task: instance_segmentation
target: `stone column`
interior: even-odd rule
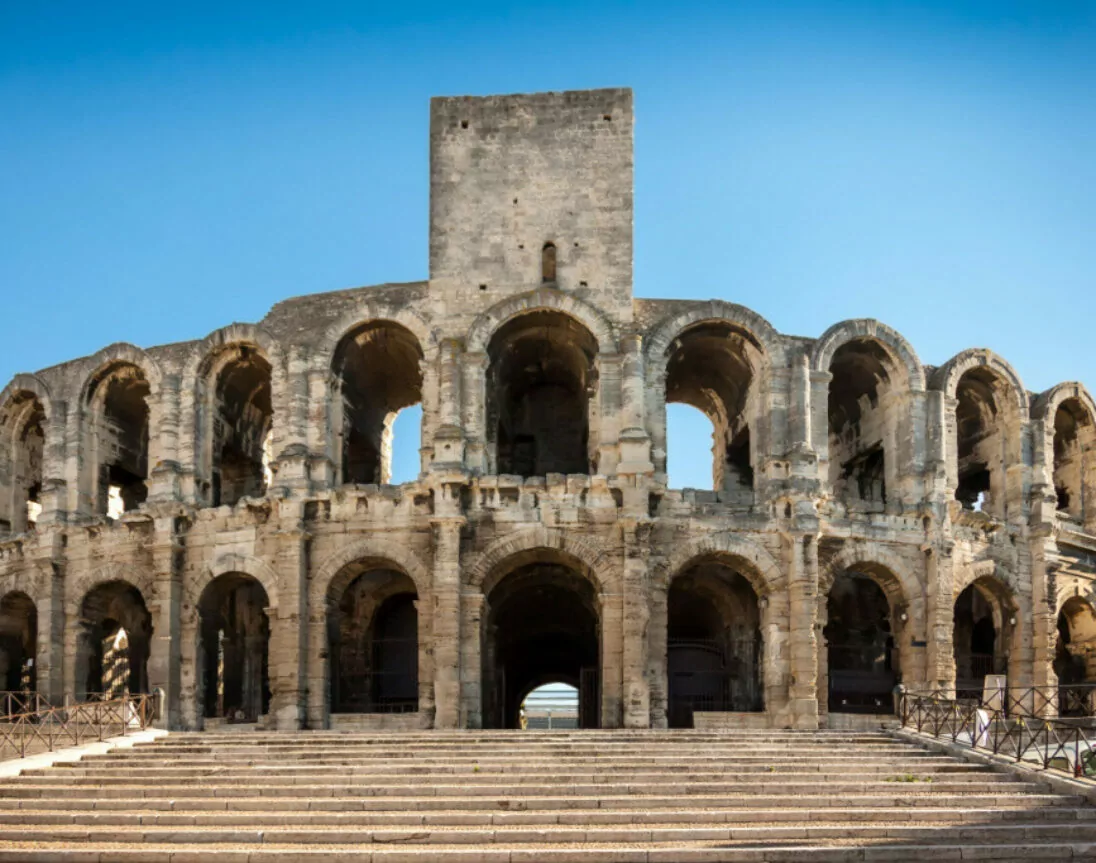
[[[623,624],[623,723],[625,728],[648,728],[651,720],[650,692],[647,677],[649,632],[648,561],[651,524],[649,520],[638,521],[626,520],[622,522],[624,551]]]
[[[600,616],[601,656],[600,680],[601,700],[599,722],[600,728],[616,728],[621,727],[624,683],[623,674],[623,639],[624,595],[619,589],[613,592],[604,591],[599,594]]]
[[[789,396],[790,408],[788,424],[788,448],[790,452],[814,452],[812,437],[813,421],[811,406],[812,382],[808,356],[806,352],[802,352],[795,356],[791,369],[791,377],[789,385]]]
[[[462,643],[461,602],[460,537],[465,520],[459,509],[460,487],[440,485],[436,497],[436,515],[432,522],[435,534],[435,552],[433,572],[433,608],[435,729],[451,729],[459,727],[460,719],[462,668]],[[466,634],[470,638],[478,638],[478,631]]]
[[[648,475],[653,474],[650,440],[646,430],[645,393],[644,368],[641,336],[633,334],[624,337],[621,342],[621,410],[622,428],[619,437],[619,461],[617,467],[617,474]]]
[[[483,666],[482,649],[482,632],[485,598],[480,590],[467,589],[460,595],[461,629],[464,635],[461,641],[460,672],[461,713],[460,726],[466,728],[483,728],[482,670]]]
[[[474,473],[487,473],[489,469],[487,446],[486,411],[486,377],[489,361],[486,353],[466,354],[462,358],[463,387],[462,424],[465,437],[465,466]]]
[[[35,597],[37,617],[36,676],[38,692],[52,705],[61,704],[66,690],[64,651],[65,638],[64,551],[61,530],[48,529],[38,532],[38,544],[32,564],[37,572],[39,595]]]
[[[648,634],[648,668],[650,715],[650,727],[663,729],[668,727],[668,586],[661,584],[650,584],[648,589],[649,605]]]
[[[462,391],[460,362],[461,344],[457,339],[448,338],[441,341],[438,354],[438,376],[439,422],[433,439],[433,461],[435,465],[460,469],[464,464],[463,434],[461,424]]]
[[[180,477],[180,466],[178,452],[180,415],[179,411],[180,379],[176,373],[163,376],[154,408],[150,410],[149,427],[156,432],[150,441],[149,464],[149,502],[176,501],[181,496]]]
[[[818,665],[816,632],[819,572],[818,567],[817,541],[815,535],[790,534],[786,536],[789,591],[790,669],[792,674],[789,690],[789,712],[793,727],[804,729],[816,729],[818,725],[817,680]]]
[[[302,504],[285,499],[279,503],[279,515],[282,526],[276,537],[277,547],[276,570],[279,577],[277,607],[271,611],[270,627],[271,631],[268,666],[272,694],[271,713],[277,730],[298,730],[303,727],[306,713],[306,691],[308,619],[307,587],[308,581],[308,552],[311,536],[302,525]]]
[[[1056,565],[1048,563],[1047,540],[1036,536],[1032,541],[1031,565],[1032,575],[1032,618],[1031,622],[1033,663],[1032,674],[1033,685],[1052,689],[1057,688],[1057,679],[1053,666],[1057,645],[1057,604]],[[1050,700],[1044,698],[1037,701],[1044,702]]]
[[[40,532],[46,526],[65,522],[70,505],[68,494],[70,486],[66,478],[66,428],[67,404],[63,401],[56,401],[51,404],[51,410],[46,419],[45,436],[45,447],[43,457],[42,474],[43,478],[40,499],[42,509],[37,522],[37,528]]]
[[[955,683],[955,670],[953,636],[954,596],[954,574],[951,554],[952,544],[948,542],[939,546],[928,544],[921,547],[924,555],[927,599],[926,629],[927,655],[925,682],[931,689],[953,690]]]
[[[302,348],[295,346],[289,350],[283,379],[275,367],[272,377],[272,399],[274,403],[273,434],[272,445],[275,466],[274,487],[285,489],[297,496],[306,495],[310,490],[309,467],[309,392],[311,384],[307,358]],[[284,379],[284,391],[278,384]]]
[[[337,388],[333,386],[332,375],[327,368],[309,368],[307,375],[307,443],[309,455],[309,479],[312,490],[328,489],[340,485],[343,477],[335,475],[336,454],[331,449],[339,439],[332,428],[333,416],[332,401]]]
[[[172,729],[180,727],[181,624],[180,617],[182,598],[181,577],[176,565],[177,557],[181,549],[175,533],[176,524],[173,517],[155,519],[153,536],[150,548],[155,576],[155,598],[148,604],[152,620],[152,636],[148,666],[150,691],[159,688],[165,694],[162,702],[163,712],[160,719],[161,726]]]

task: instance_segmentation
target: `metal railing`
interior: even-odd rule
[[[1002,712],[1007,716],[1027,716],[1075,718],[1096,718],[1096,683],[1064,684],[1056,686],[1038,685],[1023,687],[1013,687],[972,689],[959,686],[955,690],[933,689],[923,690],[912,688],[908,690],[908,694],[945,700],[952,700]]]
[[[1096,732],[1086,723],[1069,719],[1007,712],[1003,709],[984,706],[972,700],[956,700],[945,695],[898,692],[899,716],[903,726],[929,736],[1047,769],[1061,770],[1076,778],[1096,779]]]
[[[38,693],[33,691],[1,691],[0,696],[0,721],[19,714],[44,710],[51,706],[47,700]]]
[[[116,699],[84,702],[58,707],[48,707],[9,714],[0,720],[0,760],[24,757],[28,754],[54,750],[119,736],[148,728],[159,714],[160,693],[152,694],[124,695]]]

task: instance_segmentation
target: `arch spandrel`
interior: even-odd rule
[[[674,340],[685,330],[702,323],[725,323],[745,332],[761,347],[761,351],[767,361],[771,362],[782,351],[781,338],[773,326],[764,318],[746,307],[724,301],[714,300],[665,317],[647,331],[645,352],[649,362],[659,366],[660,359],[666,354]]]
[[[748,565],[739,571],[751,584],[759,598],[777,594],[786,588],[786,576],[776,559],[761,545],[732,532],[723,532],[701,537],[683,546],[658,566],[653,573],[653,582],[656,587],[667,589],[673,579],[694,563],[707,559],[725,559],[732,563],[743,562]]]
[[[966,372],[978,368],[987,368],[1008,384],[1013,408],[1018,411],[1021,420],[1027,420],[1030,415],[1030,407],[1027,393],[1019,376],[1008,362],[989,349],[973,348],[962,351],[945,364],[934,371],[929,381],[929,388],[942,392],[949,398],[957,398],[957,391],[960,380]]]
[[[511,320],[525,314],[538,311],[557,311],[574,319],[584,326],[597,341],[599,354],[616,354],[617,344],[615,329],[607,316],[593,306],[573,296],[551,288],[541,288],[528,293],[506,298],[479,315],[473,322],[466,337],[467,352],[474,354],[485,353],[494,333]]]
[[[20,373],[15,375],[5,388],[0,393],[0,412],[5,411],[19,393],[29,393],[39,400],[48,418],[52,418],[51,409],[52,398],[49,387],[42,379],[31,373]]]
[[[365,326],[392,324],[403,328],[413,335],[424,358],[429,358],[437,348],[439,340],[436,331],[431,328],[422,317],[409,307],[396,308],[376,302],[364,301],[352,310],[344,314],[324,331],[319,339],[310,364],[314,369],[327,371],[331,370],[339,346],[346,337]]]
[[[952,602],[954,602],[966,588],[976,584],[982,585],[994,591],[998,598],[1007,601],[1012,610],[1018,610],[1020,606],[1020,595],[1010,571],[992,560],[981,560],[959,566],[953,586]]]
[[[420,557],[406,546],[377,537],[362,539],[329,555],[317,568],[310,579],[309,594],[309,606],[313,611],[325,609],[329,590],[333,582],[342,570],[358,561],[376,562],[379,568],[387,566],[408,576],[414,584],[420,602],[430,595],[432,579],[430,569]]]
[[[218,555],[210,565],[202,570],[199,575],[184,587],[185,603],[189,607],[187,616],[192,619],[196,619],[198,614],[198,606],[205,589],[220,576],[235,573],[252,577],[264,588],[270,609],[278,609],[279,587],[278,574],[270,565],[254,556],[229,552]]]
[[[852,571],[869,576],[882,588],[893,605],[907,605],[923,598],[925,589],[922,579],[907,560],[892,550],[879,544],[851,543],[846,545],[820,568],[819,587],[820,597],[827,594],[840,574]]]
[[[607,550],[588,540],[570,535],[567,531],[538,525],[493,542],[464,569],[462,581],[465,587],[487,594],[498,580],[518,565],[535,562],[536,553],[546,551],[561,553],[563,560],[580,569],[591,578],[601,595],[618,593],[620,586],[615,557]]]
[[[829,372],[834,355],[839,348],[850,341],[861,339],[877,342],[890,357],[895,367],[904,373],[909,391],[922,392],[926,389],[926,377],[924,368],[911,344],[897,331],[875,319],[850,319],[831,326],[812,346],[810,360],[812,372]]]
[[[273,382],[280,382],[285,370],[284,353],[280,344],[272,335],[260,326],[252,324],[235,323],[214,331],[192,347],[183,369],[182,380],[183,392],[194,392],[198,381],[208,370],[203,368],[214,361],[217,355],[224,349],[239,345],[255,347],[271,366]]]

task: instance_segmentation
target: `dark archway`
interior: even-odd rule
[[[1079,596],[1072,596],[1064,603],[1058,616],[1057,625],[1058,636],[1053,666],[1059,685],[1058,711],[1060,715],[1092,716],[1096,711],[1096,693],[1078,685],[1096,683],[1096,609],[1085,599]]]
[[[487,400],[487,428],[489,452],[493,454],[494,473],[541,477],[550,473],[590,474],[595,459],[590,440],[590,403],[597,389],[597,343],[591,333],[571,317],[556,311],[534,311],[511,320],[496,332],[488,345]]]
[[[900,680],[899,656],[895,641],[891,607],[885,592],[869,575],[847,570],[836,577],[827,597],[827,621],[824,631],[827,647],[828,693],[828,711],[838,713],[892,714],[894,710],[893,690]]]
[[[146,500],[148,492],[149,407],[150,386],[144,372],[133,364],[121,362],[105,367],[89,384],[87,390],[88,412],[90,427],[87,443],[88,469],[94,472],[88,485],[95,513],[115,518],[136,508]]]
[[[682,332],[671,344],[666,362],[666,404],[683,403],[698,409],[707,416],[713,427],[712,454],[712,489],[728,494],[743,493],[746,502],[752,502],[754,477],[751,426],[755,408],[755,381],[762,362],[761,347],[749,333],[727,322],[713,321],[698,324]],[[667,448],[678,446],[678,442],[668,441]]]
[[[987,675],[1007,675],[1009,652],[1006,631],[1012,628],[1012,606],[1003,588],[986,579],[980,579],[964,589],[956,599],[953,621],[954,652],[957,698],[982,699],[986,680]]]
[[[519,728],[521,700],[533,689],[548,682],[563,682],[579,691],[579,727],[591,728],[599,726],[600,610],[594,586],[585,576],[562,562],[528,562],[510,571],[488,591],[483,619],[483,724],[489,728]]]
[[[714,559],[697,562],[682,572],[671,582],[667,599],[667,627],[668,721],[670,727],[692,728],[694,711],[763,711],[761,671],[762,646],[758,597],[749,581],[725,562]]]
[[[1064,400],[1057,408],[1054,419],[1053,454],[1053,480],[1057,501],[1057,509],[1079,522],[1087,522],[1095,503],[1091,499],[1096,483],[1096,424],[1082,400],[1075,397]]]
[[[329,600],[328,633],[331,713],[395,713],[416,712],[419,708],[419,657],[417,595],[414,584],[406,574],[386,568],[370,568],[362,572],[354,565],[345,577],[334,580]]]
[[[37,611],[33,600],[26,594],[20,591],[12,591],[0,599],[0,672],[3,676],[5,692],[35,692],[36,687]]]
[[[886,474],[893,471],[888,462],[897,456],[892,447],[896,436],[894,418],[889,415],[887,404],[894,380],[890,370],[894,365],[887,351],[876,340],[861,338],[848,341],[835,351],[829,370],[832,376],[828,389],[829,457],[829,481],[835,498],[854,510],[883,512],[887,498]]]
[[[244,497],[259,497],[265,494],[271,477],[271,433],[273,424],[272,369],[268,361],[251,345],[235,345],[218,358],[219,369],[216,375],[211,408],[213,419],[209,429],[210,441],[210,494],[214,506],[233,505]]]
[[[81,701],[96,698],[116,698],[127,692],[134,694],[148,692],[147,662],[151,648],[152,620],[140,591],[127,581],[115,580],[99,584],[87,593],[81,607],[83,629],[78,640],[77,675],[77,699]]]
[[[337,388],[333,402],[333,424],[339,436],[336,448],[340,461],[339,470],[341,483],[386,484],[391,479],[392,430],[398,412],[422,402],[422,350],[415,336],[403,326],[387,321],[366,323],[353,330],[339,342],[333,362]]]
[[[234,572],[219,575],[205,587],[199,600],[201,697],[205,717],[252,722],[268,712],[270,700],[269,677],[269,643],[268,596],[260,582],[250,575]]]
[[[28,391],[17,391],[0,410],[0,517],[0,534],[8,532],[20,533],[34,527],[41,509],[46,419],[44,407],[38,397]],[[7,484],[6,494],[3,494],[4,476]]]

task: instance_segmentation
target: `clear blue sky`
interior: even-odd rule
[[[751,306],[784,332],[815,336],[843,317],[875,316],[904,332],[926,363],[939,364],[966,346],[990,346],[1012,362],[1032,391],[1074,378],[1096,386],[1096,3],[590,3],[522,5],[261,3],[41,3],[0,0],[0,295],[4,317],[0,379],[86,354],[119,339],[145,345],[197,338],[233,320],[258,320],[273,303],[288,296],[427,276],[428,98],[438,94],[477,94],[627,85],[636,96],[636,294],[648,297],[718,297]],[[701,447],[700,455],[674,464],[675,484],[707,484],[709,469]]]

